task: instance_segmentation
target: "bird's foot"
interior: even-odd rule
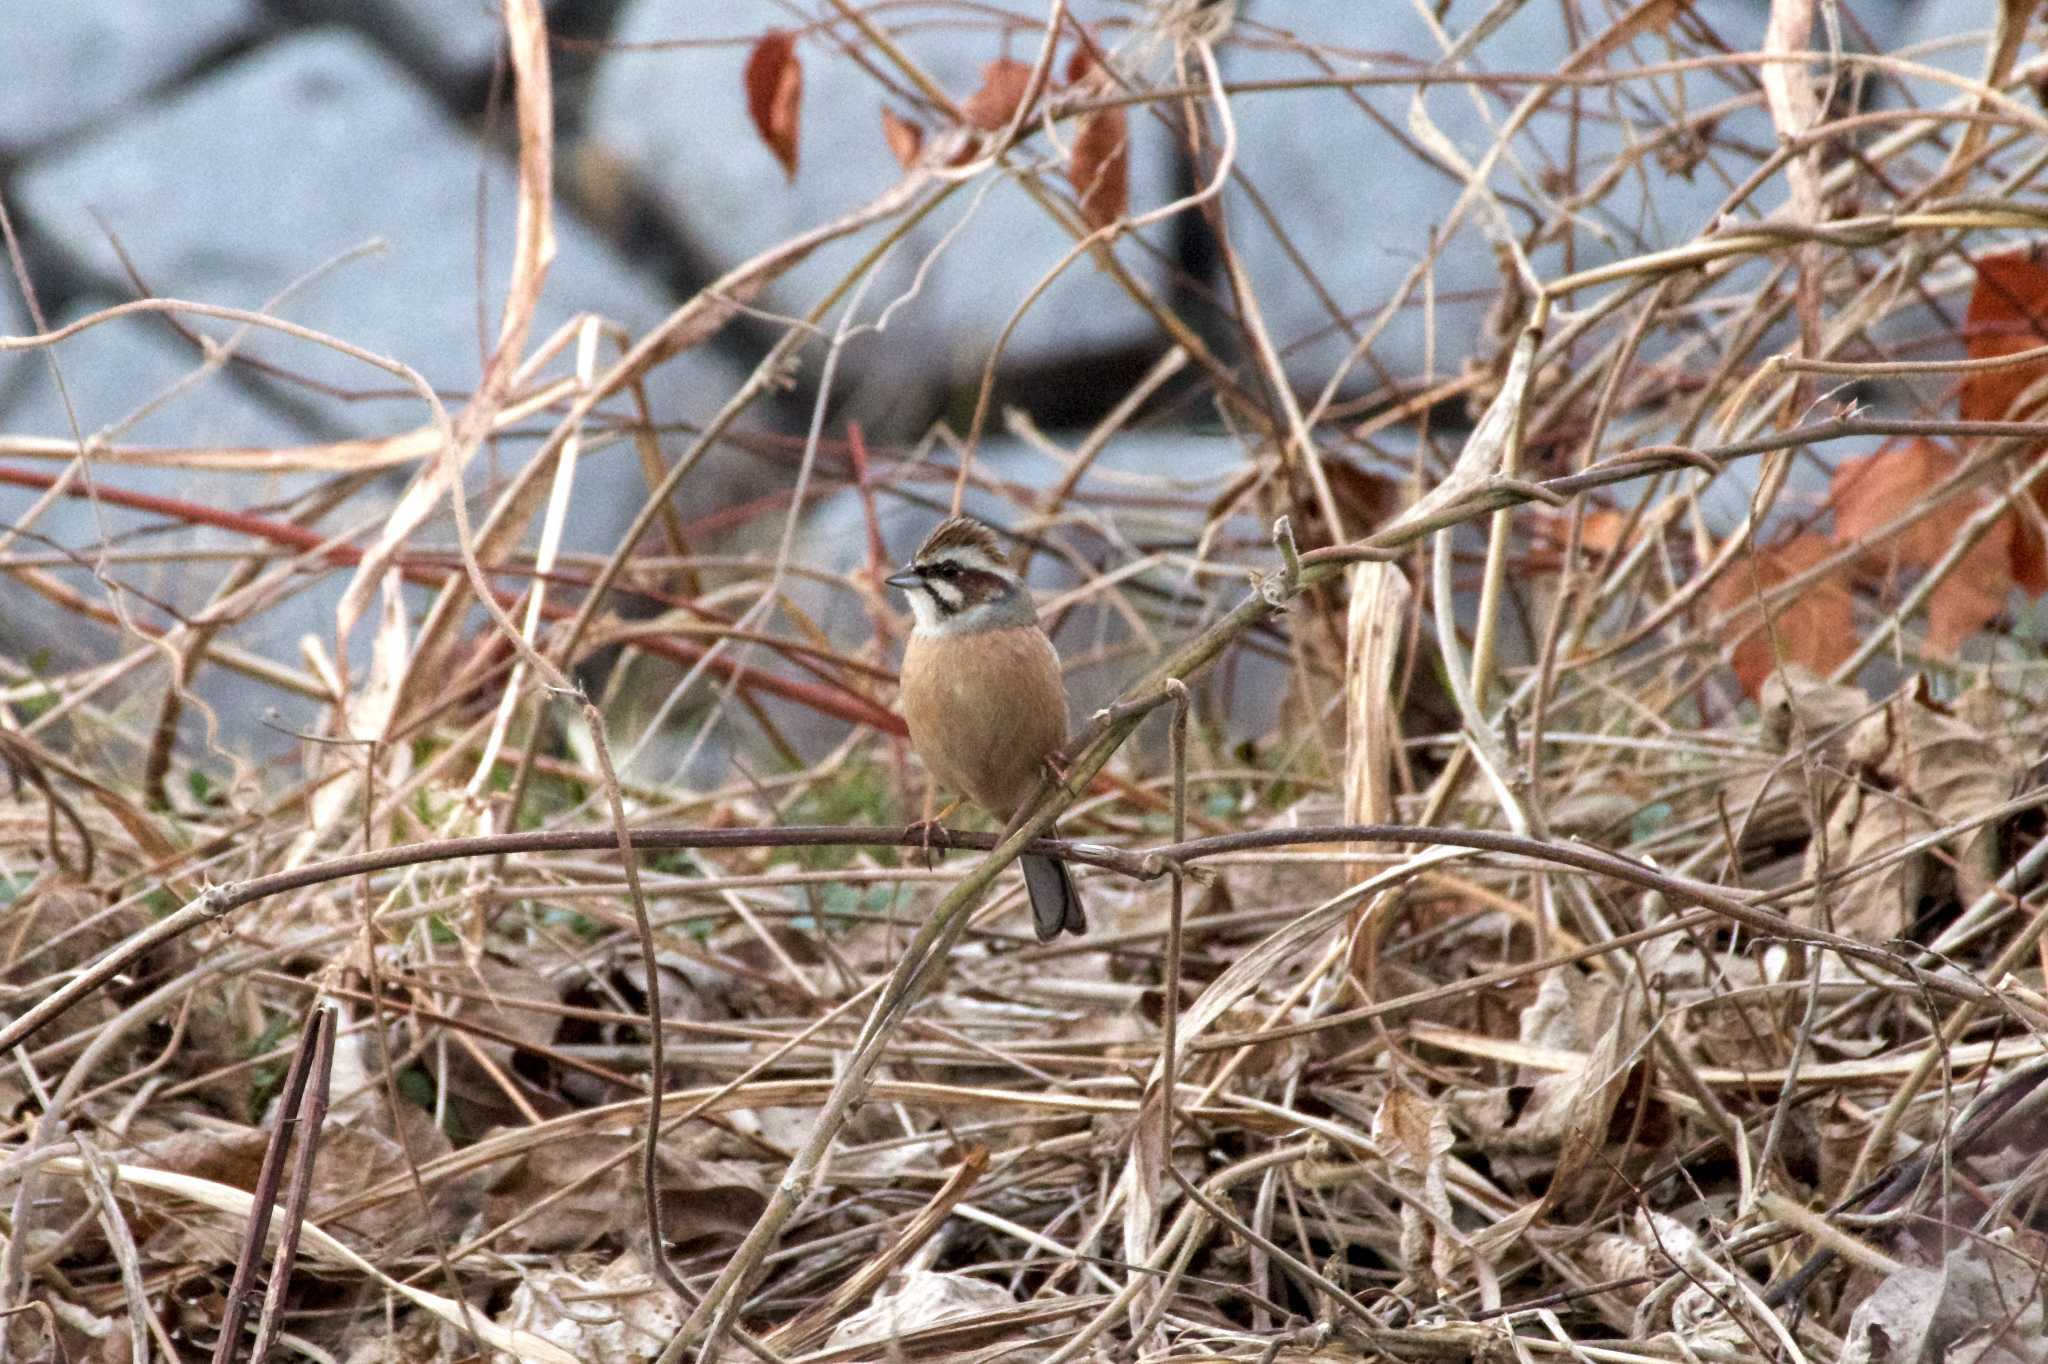
[[[932,870],[935,864],[934,844],[943,849],[950,846],[950,836],[942,821],[957,809],[959,802],[955,801],[938,815],[913,822],[907,826],[906,832],[916,837],[918,846],[926,870]]]

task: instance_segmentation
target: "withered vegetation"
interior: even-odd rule
[[[105,647],[85,662],[0,658],[0,1329],[14,1357],[110,1360],[295,1351],[311,1359],[1255,1360],[2039,1360],[2048,1246],[2041,614],[2048,273],[2035,4],[1985,6],[2000,28],[1930,52],[1868,53],[1850,6],[1776,0],[1762,46],[1745,50],[1684,4],[1570,4],[1573,55],[1544,71],[1465,50],[1362,54],[1288,34],[1284,6],[1160,4],[1084,27],[1065,13],[932,5],[989,42],[988,86],[947,92],[917,64],[911,11],[849,4],[735,50],[733,88],[792,177],[833,173],[798,154],[804,119],[871,119],[903,169],[862,208],[740,265],[643,336],[591,319],[537,336],[555,194],[547,43],[537,0],[506,0],[520,174],[517,254],[482,384],[444,404],[399,357],[355,356],[417,397],[416,426],[340,446],[173,450],[0,433],[0,478],[148,521],[83,550],[0,530],[0,591]],[[996,400],[1005,336],[973,336],[958,429],[875,440],[833,415],[844,302],[868,325],[892,304],[847,275],[799,322],[755,305],[769,282],[831,241],[884,234],[1005,176],[1073,235],[1062,270],[1107,273],[1155,317],[1160,349],[1086,433],[1048,433]],[[1064,770],[1016,831],[921,848],[922,781],[890,705],[905,619],[889,553],[970,495],[1032,564],[1084,710]],[[1415,265],[1402,289],[1307,336],[1272,333],[1238,238],[1314,198],[1247,153],[1232,114],[1283,94],[1328,120],[1378,118],[1467,190],[1450,221],[1387,228]],[[679,428],[648,403],[650,375],[746,318],[776,338],[711,423]],[[1036,944],[1011,859],[1058,814],[1092,911],[1086,939]],[[607,558],[560,551],[602,458],[644,475],[635,528]],[[155,298],[79,323],[265,329],[309,348],[348,345],[264,316]],[[1376,359],[1387,327],[1461,305],[1489,320],[1411,374]],[[890,82],[883,112],[807,106],[803,66],[856,55]],[[1215,281],[1160,292],[1130,265],[1192,222],[1211,234]],[[1196,168],[1182,198],[1154,203],[1128,181],[1138,127],[1169,129]],[[311,727],[209,713],[200,683],[227,674],[295,699]],[[345,584],[333,630],[265,652],[246,642],[320,584]],[[1459,238],[1488,242],[1500,269],[1489,299],[1438,297],[1437,251]],[[1233,449],[1216,477],[1104,454],[1176,433]],[[246,497],[140,498],[122,478],[152,463],[210,471]],[[795,374],[819,420],[789,439],[745,425]],[[977,461],[1000,432],[1056,468],[1033,484]],[[1722,187],[1700,222],[1660,215],[1678,185]],[[1476,107],[1492,141],[1455,141],[1434,120]],[[1295,76],[1233,77],[1244,53],[1294,60]],[[1316,173],[1369,193],[1372,168],[1333,162]],[[731,459],[756,471],[745,499],[710,474]],[[157,590],[183,574],[209,584],[197,607]]]

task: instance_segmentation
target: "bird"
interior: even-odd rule
[[[1023,585],[1009,565],[994,530],[972,517],[955,516],[935,526],[908,565],[885,581],[906,593],[915,621],[901,666],[899,704],[913,746],[938,784],[970,800],[996,819],[1009,821],[1033,794],[1043,771],[1058,771],[1058,756],[1068,737],[1068,711],[1059,657]],[[1083,904],[1065,863],[1040,854],[1019,857],[1039,941],[1052,941],[1063,931],[1082,935],[1087,927]]]

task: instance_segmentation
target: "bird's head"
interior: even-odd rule
[[[931,633],[958,633],[1036,623],[1030,600],[1008,562],[993,531],[975,518],[952,517],[934,529],[905,568],[885,580],[907,593],[919,629]]]

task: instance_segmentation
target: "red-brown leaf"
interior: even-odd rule
[[[921,125],[902,118],[885,106],[881,110],[882,127],[890,151],[903,169],[908,170],[918,161],[922,151],[924,131]]]
[[[1805,533],[1735,563],[1716,581],[1707,596],[1708,607],[1716,618],[1730,617],[1722,628],[1722,639],[1731,645],[1729,662],[1746,693],[1754,698],[1780,662],[1801,664],[1823,676],[1851,656],[1856,647],[1853,601],[1845,584],[1836,576],[1825,577],[1770,613],[1768,630],[1756,607],[1759,596],[1835,553],[1837,547],[1819,535]]]
[[[1834,539],[1841,544],[1862,543],[1887,522],[1911,507],[1924,493],[1955,473],[1960,461],[1951,449],[1933,440],[1912,439],[1889,442],[1870,457],[1844,460],[1833,475],[1830,498],[1834,512]],[[1883,544],[1869,543],[1864,562],[1868,571],[1884,577],[1900,567],[1927,567],[1945,552],[1961,525],[1975,509],[1974,499],[1966,496],[1949,499],[1941,508]]]
[[[1613,507],[1593,506],[1585,511],[1581,523],[1579,546],[1582,562],[1592,562],[1600,556],[1614,553],[1622,547],[1624,533],[1632,524],[1629,514]],[[1531,528],[1539,551],[1528,562],[1532,571],[1553,572],[1562,564],[1562,552],[1570,545],[1570,513],[1539,510],[1530,513]]]
[[[2048,268],[2025,249],[1981,258],[1976,263],[1978,279],[1965,315],[1964,336],[1967,355],[1974,360],[2007,355],[2048,344]],[[2010,367],[1966,374],[1959,395],[1960,415],[1967,420],[2033,419],[2042,415],[2040,398],[2016,410],[2023,394],[2048,373],[2048,361],[2034,360]],[[2022,519],[2014,524],[2009,534],[2011,580],[2033,595],[2048,590],[2048,552],[2032,525]],[[2036,486],[2035,501],[2048,509],[2048,487]],[[2045,447],[2035,447],[2027,457],[2041,458]]]
[[[2024,250],[1978,259],[1978,279],[1966,312],[1964,335],[1966,352],[1971,359],[1986,359],[2048,345],[2048,267]],[[1960,409],[1963,420],[2021,419],[2025,414],[2012,410],[2024,391],[2048,373],[2048,361],[2031,361],[2020,365],[1967,374],[1961,386]]]
[[[792,180],[796,172],[798,157],[799,111],[802,86],[802,70],[792,34],[778,30],[765,33],[751,51],[745,69],[744,80],[750,116],[762,140]]]
[[[1953,496],[1926,517],[1884,543],[1866,543],[1875,532],[1960,468],[1959,456],[1941,443],[1917,439],[1891,442],[1867,458],[1844,461],[1834,476],[1831,499],[1835,510],[1835,540],[1841,544],[1865,544],[1861,571],[1883,581],[1895,577],[1901,569],[1928,569],[1941,560],[1960,535],[1966,522],[1984,506],[1984,493],[1972,490]],[[2002,611],[2015,574],[2014,520],[2008,515],[1997,522],[1935,588],[1928,601],[1928,636],[1931,647],[1949,655]]]
[[[2031,595],[2038,595],[2048,590],[2048,546],[2044,546],[2040,535],[2028,520],[2021,518],[2014,521],[2010,543],[2010,575],[2015,584]]]
[[[1129,200],[1128,126],[1124,109],[1117,108],[1100,111],[1085,117],[1074,141],[1067,173],[1080,202],[1081,215],[1090,228],[1101,229],[1123,217],[1127,212]]]
[[[2012,585],[2016,523],[2009,514],[2000,518],[1964,556],[1952,571],[1936,585],[1927,602],[1929,646],[1938,652],[1953,658],[1963,642],[1979,632],[2004,611]]]
[[[1077,131],[1067,172],[1078,198],[1083,219],[1092,229],[1101,229],[1127,214],[1129,193],[1128,122],[1123,108],[1100,111],[1084,118]],[[1078,85],[1098,68],[1091,51],[1085,44],[1072,51],[1064,73],[1069,86]]]
[[[1032,66],[1007,58],[1001,58],[986,64],[983,69],[983,85],[962,104],[962,114],[969,126],[984,132],[998,131],[1009,124],[1026,94],[1030,83]]]

